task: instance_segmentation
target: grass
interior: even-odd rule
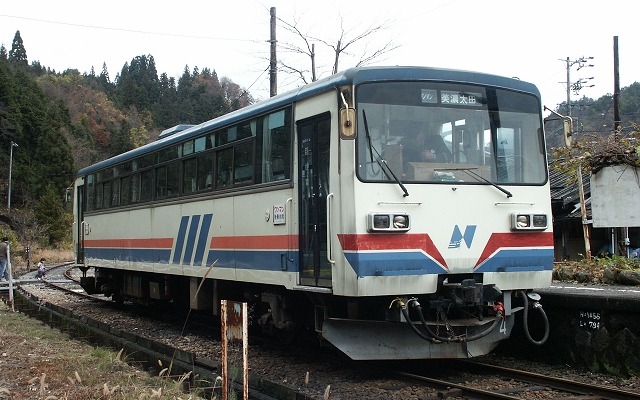
[[[181,389],[181,382],[161,376],[152,376],[145,372],[131,366],[121,359],[121,352],[115,352],[105,348],[94,347],[72,339],[67,335],[23,314],[11,312],[4,303],[0,303],[0,379],[0,399],[84,400],[91,399],[118,400],[132,399],[185,400],[204,399],[196,394],[184,393]]]

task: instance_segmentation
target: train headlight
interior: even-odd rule
[[[367,220],[367,228],[369,232],[407,232],[410,228],[410,219],[408,214],[404,213],[369,213]]]
[[[512,213],[511,216],[511,230],[544,230],[548,228],[548,218],[547,214],[516,213]]]

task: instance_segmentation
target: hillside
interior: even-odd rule
[[[59,73],[36,61],[29,62],[26,47],[17,31],[11,50],[0,47],[0,136],[4,139],[0,159],[4,165],[12,164],[11,212],[0,216],[12,229],[0,227],[0,233],[18,231],[20,242],[40,241],[52,245],[68,241],[69,212],[72,204],[62,202],[78,170],[96,162],[140,146],[155,139],[162,130],[180,124],[197,124],[251,104],[254,100],[248,92],[226,77],[219,78],[214,69],[185,66],[183,74],[177,79],[158,72],[152,55],[141,55],[124,64],[113,80],[105,64],[99,74],[92,70],[85,74],[71,68]],[[577,122],[575,139],[608,136],[613,128],[613,95],[607,95],[595,100],[583,97],[572,104],[572,115]],[[620,100],[622,135],[634,130],[634,123],[640,120],[640,82],[621,90]],[[557,121],[549,121],[546,125],[548,149],[563,147],[562,125]],[[0,198],[9,198],[9,171],[4,167],[0,172]],[[567,104],[561,104],[556,112],[567,115]]]

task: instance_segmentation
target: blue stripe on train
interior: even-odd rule
[[[476,272],[513,272],[553,270],[554,252],[553,248],[545,249],[524,249],[503,249],[482,263],[476,270]]]
[[[375,276],[393,276],[412,275],[437,274],[446,272],[441,265],[421,252],[413,251],[415,252],[357,252],[345,253],[345,257],[358,277]]]
[[[202,263],[203,258],[198,259],[200,243],[192,264],[182,264],[187,265],[209,267],[215,262],[215,268],[236,268],[252,270],[281,271],[298,272],[298,252],[272,251],[251,251],[229,250],[210,250],[205,264]],[[85,256],[90,259],[116,260],[126,262],[138,262],[167,264],[176,257],[171,258],[171,249],[138,249],[116,248],[85,248]],[[287,257],[295,262],[286,262]],[[188,261],[186,257],[182,259]]]
[[[95,259],[101,259],[111,261],[118,261],[137,262],[154,263],[169,264],[170,257],[171,253],[171,249],[140,249],[118,248],[85,248],[85,257]]]
[[[421,252],[370,252],[346,253],[345,256],[358,277],[375,276],[398,276],[448,273],[444,268]],[[235,268],[253,270],[298,272],[298,252],[268,251],[214,250],[210,250],[204,265],[198,258],[199,249],[192,263],[188,265],[208,267],[215,263],[216,268]],[[503,249],[480,265],[474,272],[506,272],[551,271],[553,267],[553,249]],[[85,248],[85,257],[98,259],[167,264],[171,258],[171,251],[166,249]],[[295,261],[286,262],[286,257]]]

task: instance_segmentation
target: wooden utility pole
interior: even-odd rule
[[[581,164],[578,164],[577,173],[577,181],[581,210],[581,217],[583,229],[583,236],[585,248],[585,255],[587,260],[591,261],[591,255],[590,236],[587,213],[582,172]],[[567,80],[566,82],[567,86],[567,104],[569,117],[571,117],[571,101],[570,94],[571,88],[570,69],[574,64],[578,64],[579,69],[586,65],[587,59],[583,57],[573,61],[568,57],[566,58]],[[581,81],[578,80],[575,87],[578,91],[581,87]],[[570,133],[573,135],[574,131]],[[588,58],[592,59],[593,57]]]
[[[276,39],[276,8],[271,6],[270,11],[270,76],[270,97],[277,95],[277,70],[276,47],[277,42]]]
[[[619,65],[618,42],[618,36],[614,36],[614,92],[613,96],[614,110],[614,130],[616,136],[620,126],[621,122],[619,108],[620,87],[619,72]]]

